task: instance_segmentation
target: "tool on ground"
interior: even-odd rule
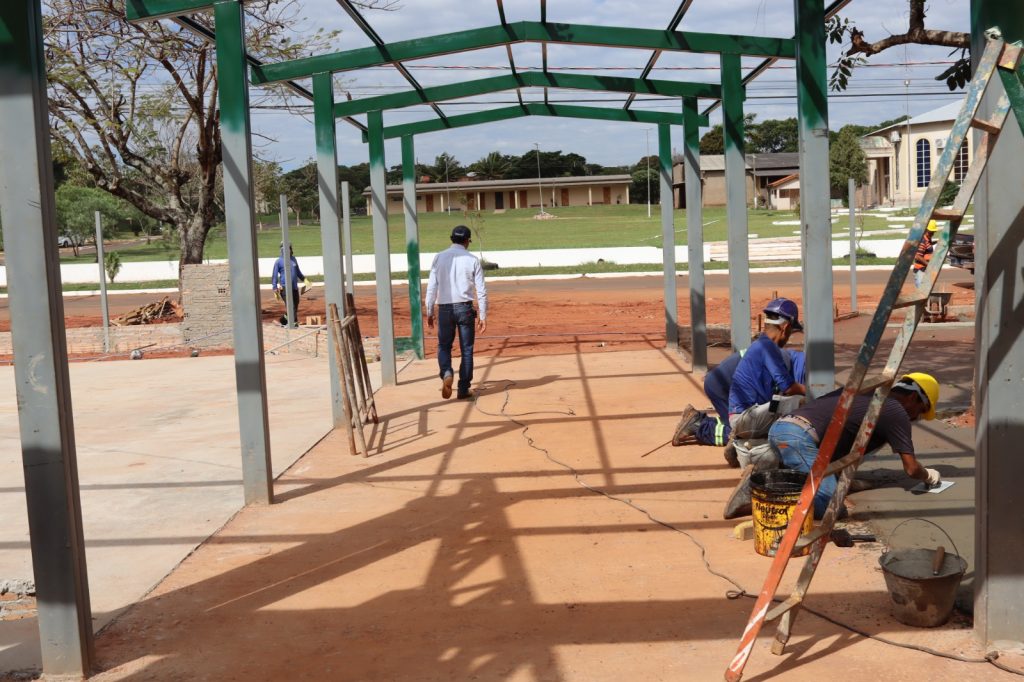
[[[877,541],[875,535],[871,534],[852,534],[848,531],[844,529],[833,529],[830,534],[830,540],[838,547],[847,548],[852,547],[858,542],[870,542],[872,543]]]
[[[924,494],[922,493],[938,494],[948,489],[954,485],[956,481],[947,480],[943,480],[934,486],[930,485],[926,482],[921,482],[912,487],[909,491],[915,494]]]
[[[954,123],[919,210],[882,296],[830,423],[819,446],[819,452],[757,599],[735,654],[724,675],[727,682],[739,681],[764,622],[780,619],[771,651],[781,656],[789,639],[793,621],[807,592],[855,472],[861,462],[883,404],[893,383],[900,377],[899,368],[945,260],[949,246],[958,229],[1012,105],[1019,125],[1024,132],[1024,84],[1018,71],[1022,51],[1020,43],[1006,44],[995,28],[986,33],[987,43],[966,93],[964,104]],[[921,286],[906,295],[900,295],[929,220],[948,221],[948,228],[941,230]],[[973,160],[951,207],[938,208],[938,199],[971,128],[980,133]],[[855,395],[874,393],[849,454],[832,461]],[[908,309],[883,372],[879,376],[866,377],[867,371],[894,309]],[[804,537],[800,536],[822,478],[838,473],[837,488],[819,525]],[[812,553],[807,557],[793,593],[780,603],[773,604],[790,558],[810,545]],[[983,94],[996,73],[1006,92],[1000,97],[990,118],[977,117]],[[963,571],[950,573],[950,581],[958,583]],[[964,561],[957,555],[956,565]]]
[[[375,424],[379,422],[367,365],[352,294],[346,294],[346,306],[350,313],[344,319],[340,318],[337,305],[332,302],[329,307],[332,336],[341,387],[342,401],[346,419],[346,429],[352,456],[361,453],[364,458],[369,456],[363,425],[371,422]]]

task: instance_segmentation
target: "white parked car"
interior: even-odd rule
[[[62,234],[58,236],[58,247],[61,248],[76,246],[81,246],[81,239],[75,235]]]

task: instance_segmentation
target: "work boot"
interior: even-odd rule
[[[442,399],[449,399],[452,394],[452,390],[454,379],[453,373],[449,371],[444,376],[442,380],[443,382],[441,390]]]
[[[727,520],[751,515],[752,511],[752,503],[750,478],[754,470],[754,465],[748,465],[743,471],[739,482],[728,498],[723,513],[723,518]]]
[[[680,446],[690,440],[704,415],[691,405],[687,404],[682,413],[671,441],[672,446]]]
[[[726,445],[724,451],[724,458],[730,468],[740,468],[740,465],[734,441],[730,439]]]

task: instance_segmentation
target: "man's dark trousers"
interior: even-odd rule
[[[476,313],[471,302],[464,302],[452,304],[438,304],[438,360],[441,379],[452,370],[452,349],[457,329],[461,355],[461,359],[458,376],[458,393],[460,397],[468,394],[473,376],[473,353],[475,338],[475,329]]]

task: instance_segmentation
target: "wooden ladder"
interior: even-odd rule
[[[996,31],[990,31],[985,49],[914,222],[895,265],[830,422],[786,532],[781,541],[736,652],[724,676],[728,682],[739,681],[764,622],[780,620],[771,652],[781,656],[789,639],[793,621],[807,593],[856,469],[862,460],[884,401],[887,397],[940,272],[949,247],[963,219],[993,147],[1005,123],[1011,104],[1024,131],[1024,88],[1019,70],[1022,46],[1003,42]],[[941,230],[922,285],[906,295],[900,294],[929,221],[949,221],[949,228]],[[973,160],[951,208],[937,207],[940,193],[953,168],[963,144],[972,128],[982,133]],[[874,393],[849,454],[831,461],[855,396]],[[868,378],[867,372],[893,310],[909,308],[882,373]],[[806,537],[799,536],[807,515],[812,512],[814,495],[824,477],[839,473],[836,490],[820,523]],[[811,545],[793,593],[783,601],[775,597],[791,557]],[[978,112],[985,90],[997,71],[1005,87],[991,119],[978,119]]]

